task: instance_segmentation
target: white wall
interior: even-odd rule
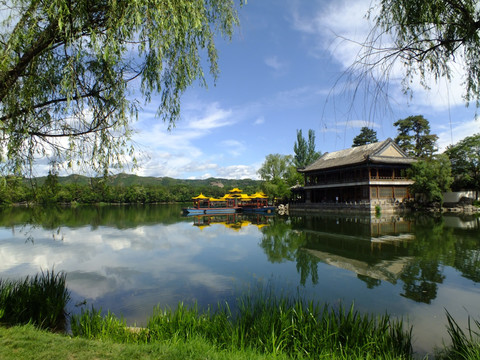
[[[474,191],[462,191],[458,192],[451,192],[443,193],[443,201],[446,203],[455,203],[459,202],[462,197],[465,197],[470,198],[474,200],[476,199],[476,192]]]

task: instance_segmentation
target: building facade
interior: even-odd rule
[[[386,211],[393,210],[410,197],[408,188],[413,182],[406,178],[406,171],[415,160],[408,157],[394,141],[390,138],[384,141],[325,154],[312,164],[298,171],[305,175],[305,184],[303,188],[302,201],[295,203],[292,207],[315,208],[350,208],[354,210],[365,210],[374,211],[377,206]]]

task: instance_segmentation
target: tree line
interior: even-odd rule
[[[36,183],[34,179],[26,179],[19,176],[11,175],[0,178],[0,205],[17,203],[62,204],[72,204],[76,203],[83,204],[112,203],[139,203],[143,204],[156,203],[191,202],[193,197],[201,193],[214,197],[221,197],[228,191],[231,186],[223,187],[212,185],[196,185],[194,181],[187,184],[172,180],[173,184],[167,185],[134,184],[128,185],[114,185],[109,181],[109,177],[89,178],[88,183],[78,183],[72,182],[60,183],[58,174],[51,171],[41,185]],[[260,190],[260,182],[249,180],[237,180],[234,186],[239,186],[246,193],[254,193]]]

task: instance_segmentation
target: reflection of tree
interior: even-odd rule
[[[455,245],[456,252],[455,255],[454,264],[455,268],[459,270],[465,278],[469,279],[475,282],[480,282],[480,237],[478,236],[479,232],[480,219],[477,219],[477,228],[466,231],[459,230],[459,239]]]
[[[299,249],[297,253],[297,264],[296,266],[297,270],[300,274],[300,280],[302,285],[305,285],[306,281],[310,274],[313,284],[317,284],[319,279],[318,274],[318,260],[313,256],[303,249]]]
[[[403,287],[404,291],[402,295],[415,301],[430,304],[432,300],[436,298],[437,292],[437,283],[442,283],[445,277],[440,273],[438,262],[433,261],[433,262],[424,261],[420,260],[421,261],[416,261],[407,266],[401,277],[404,283]]]
[[[314,284],[318,282],[317,259],[301,248],[306,242],[306,232],[292,229],[292,224],[284,218],[275,217],[268,227],[262,228],[263,236],[260,246],[265,252],[269,261],[273,263],[279,263],[285,261],[296,261],[296,266],[297,270],[300,274],[301,280],[303,286],[310,275]]]
[[[404,291],[402,295],[415,301],[420,302],[429,303],[436,298],[438,288],[437,284],[442,283],[445,277],[442,273],[441,264],[448,265],[451,261],[451,254],[454,254],[455,246],[455,239],[453,235],[453,229],[446,227],[442,217],[423,216],[416,219],[415,234],[415,240],[411,245],[409,252],[413,256],[413,260],[407,266],[401,276]]]
[[[361,280],[366,283],[368,289],[373,289],[373,288],[378,286],[381,285],[381,280],[373,278],[372,277],[360,274],[357,274],[357,278]]]
[[[292,261],[296,259],[298,248],[304,243],[305,237],[305,233],[298,231],[292,231],[290,223],[285,220],[285,218],[275,217],[268,227],[262,228],[262,232],[263,234],[260,246],[266,253],[269,261],[273,263],[279,263],[285,261]]]
[[[36,206],[27,208],[15,207],[11,207],[0,209],[0,226],[10,227],[27,225],[40,226],[46,229],[57,229],[62,226],[67,226],[72,228],[86,226],[91,226],[95,228],[99,226],[108,226],[123,229],[152,224],[172,224],[180,221],[181,205],[130,205],[120,206],[88,206],[66,207],[52,206],[46,207]]]

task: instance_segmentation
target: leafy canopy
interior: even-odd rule
[[[0,164],[6,170],[22,170],[37,157],[49,157],[57,163],[67,161],[71,166],[81,159],[87,159],[94,169],[106,170],[110,164],[119,164],[127,156],[133,156],[130,140],[132,132],[132,121],[136,119],[141,104],[131,97],[139,91],[147,103],[158,93],[160,99],[156,116],[173,126],[180,115],[180,95],[196,80],[206,84],[203,68],[204,56],[208,61],[213,78],[218,75],[217,52],[214,41],[216,34],[230,38],[238,21],[234,0],[81,0],[75,1],[1,0],[0,5]]]
[[[373,143],[378,142],[377,135],[376,131],[370,128],[366,127],[362,127],[360,132],[353,140],[352,148],[353,147],[355,147],[369,144]]]
[[[457,143],[447,148],[445,152],[451,160],[452,173],[455,177],[454,187],[459,190],[462,189],[473,189],[480,192],[480,134],[476,134],[465,138]]]
[[[430,126],[428,120],[421,115],[417,115],[415,116],[411,116],[397,121],[393,124],[398,128],[398,134],[394,141],[405,151],[407,155],[412,157],[429,158],[437,151],[436,143],[438,136],[434,134],[430,134]]]
[[[442,193],[450,190],[450,186],[453,182],[453,178],[451,175],[451,168],[449,158],[445,154],[441,154],[433,158],[423,160],[413,163],[411,167],[407,172],[408,177],[415,181],[410,187],[410,189],[413,194],[421,194],[421,199],[428,203],[437,202],[441,204],[443,201],[443,197]]]
[[[304,138],[302,134],[302,129],[297,130],[297,139],[294,145],[294,163],[297,168],[302,168],[308,166],[320,157],[320,153],[315,150],[315,133],[313,129],[309,129],[308,134],[308,141]]]

